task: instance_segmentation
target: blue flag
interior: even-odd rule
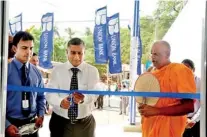
[[[120,50],[120,28],[119,13],[117,13],[107,19],[108,23],[108,47],[109,63],[109,72],[112,74],[117,73],[121,73],[122,71],[121,55]]]
[[[95,24],[93,36],[94,42],[95,61],[98,64],[106,64],[108,62],[107,45],[107,8],[106,6],[101,8],[97,10],[96,9],[95,16]]]
[[[44,15],[43,14],[41,21],[42,33],[40,39],[39,57],[39,65],[44,68],[52,68],[51,57],[53,50],[53,35],[54,19],[54,14],[52,13],[48,13]]]
[[[138,46],[137,59],[137,74],[140,75],[141,75],[142,71],[141,73],[141,68],[142,54],[142,43],[140,33],[140,26],[139,28],[139,32],[138,35],[139,33],[138,38]]]
[[[134,26],[133,33],[133,37],[136,37],[138,45],[136,46],[138,46],[137,57],[137,73],[139,76],[142,72],[141,71],[141,66],[142,50],[142,45],[140,33],[140,26],[139,7],[140,2],[139,0],[135,0],[134,16]]]
[[[18,14],[20,15],[15,16],[13,19],[9,20],[9,27],[11,35],[14,36],[17,32],[22,31],[22,14]]]

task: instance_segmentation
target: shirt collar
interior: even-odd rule
[[[22,67],[23,65],[23,63],[22,63],[18,60],[15,58],[13,60],[19,71]],[[29,67],[29,62],[26,62],[26,66],[28,70]]]
[[[79,66],[75,67],[69,62],[71,61],[67,61],[67,67],[70,71],[72,67],[73,68],[77,68],[81,71],[83,71],[85,62],[82,62]]]

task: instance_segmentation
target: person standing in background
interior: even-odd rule
[[[128,103],[128,97],[126,96],[121,96],[120,99],[121,99],[120,102],[120,113],[118,114],[122,115],[122,114],[126,115],[126,110]],[[120,90],[124,92],[129,91],[126,85],[124,84],[122,89]]]
[[[101,89],[103,91],[107,91],[108,87],[106,84],[107,82],[107,78],[106,74],[103,74],[101,77],[101,82],[100,80],[98,87],[99,85],[99,89]],[[98,105],[98,109],[103,109],[104,99],[103,100],[104,96],[105,95],[99,95],[98,100],[97,98]]]
[[[37,54],[35,53],[33,53],[32,57],[30,59],[30,63],[34,65],[34,66],[38,66],[39,64],[39,59]]]
[[[199,100],[195,100],[194,103],[194,112],[187,115],[188,119],[186,124],[186,128],[184,133],[183,136],[184,137],[200,137],[200,115],[201,111],[200,102]],[[182,62],[182,63],[194,72],[195,72],[195,66],[193,61],[189,59],[184,59]],[[195,75],[195,80],[197,92],[198,94],[200,91],[200,78]]]

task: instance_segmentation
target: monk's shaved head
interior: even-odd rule
[[[159,41],[155,41],[157,42],[153,43],[151,52],[152,56],[152,61],[154,66],[159,69],[160,68],[170,63],[170,55],[171,49],[170,44],[166,41],[161,40]]]
[[[160,41],[156,41],[153,45],[153,46],[157,46],[158,49],[159,47],[160,52],[164,52],[163,53],[168,55],[170,57],[171,48],[169,43],[167,41],[161,40]]]

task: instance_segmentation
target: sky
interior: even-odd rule
[[[121,27],[127,27],[127,25],[132,23],[134,3],[134,0],[10,0],[9,17],[10,19],[17,15],[21,13],[23,14],[23,28],[26,29],[34,24],[37,28],[40,26],[40,22],[42,15],[48,12],[54,12],[54,17],[55,23],[58,27],[60,32],[64,35],[64,28],[70,27],[75,30],[79,31],[84,32],[86,27],[93,29],[94,25],[95,10],[104,6],[107,6],[108,10],[108,17],[118,12],[120,13],[120,19],[121,19],[120,23]],[[140,16],[151,15],[153,10],[156,8],[156,4],[157,0],[140,0]]]

